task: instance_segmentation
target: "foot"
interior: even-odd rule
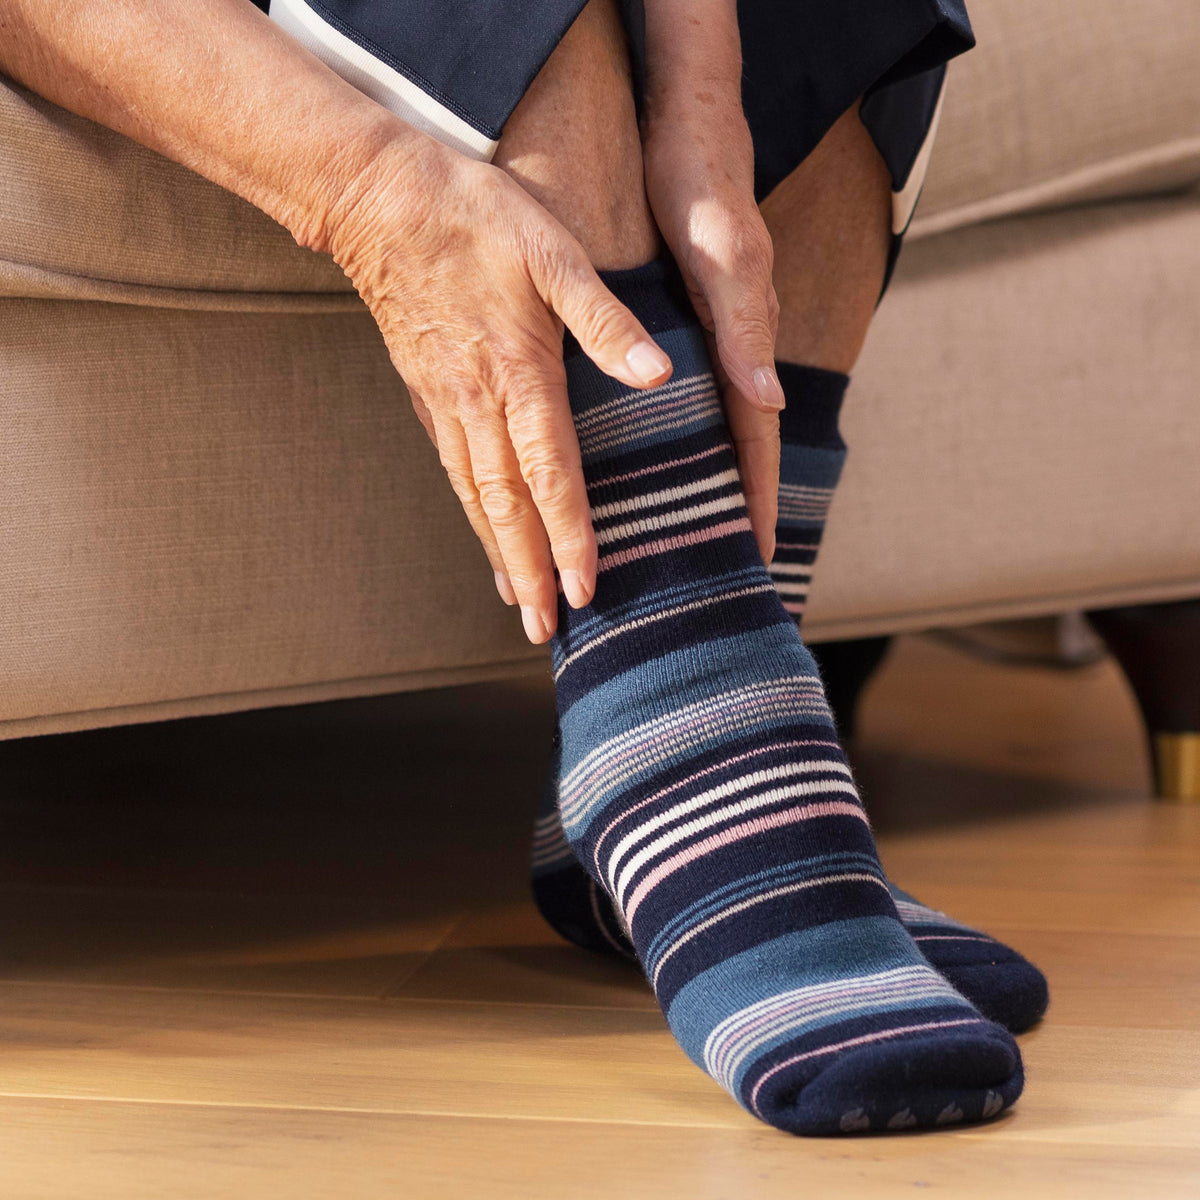
[[[553,658],[561,738],[556,794],[566,842],[614,907],[674,1034],[686,1053],[750,1111],[780,1129],[809,1134],[922,1127],[992,1118],[1018,1097],[1023,1081],[1019,1052],[1009,1033],[980,1015],[923,957],[899,918],[812,659],[758,555],[703,338],[672,275],[653,267],[609,276],[607,282],[658,338],[677,368],[670,383],[652,392],[630,392],[573,352],[567,358],[568,387],[600,551],[596,598],[583,610],[561,605]]]

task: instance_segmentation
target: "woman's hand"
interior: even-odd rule
[[[578,448],[567,398],[562,352],[563,323],[602,371],[633,387],[655,386],[668,379],[672,365],[629,311],[604,287],[579,243],[518,185],[497,168],[469,160],[425,139],[414,162],[412,144],[383,149],[339,193],[312,244],[333,254],[368,305],[468,517],[491,561],[502,598],[520,604],[526,633],[534,643],[545,641],[555,629],[557,604],[553,565],[557,565],[567,601],[575,607],[588,603],[595,589],[597,554]]]
[[[740,100],[741,61],[735,0],[646,0],[647,90],[643,129],[647,191],[657,224],[681,268],[699,318],[709,332],[751,520],[765,561],[773,555],[779,466],[778,413],[785,401],[773,364],[779,306],[772,283],[772,242],[754,200],[753,151]]]
[[[595,588],[596,548],[564,381],[560,319],[600,368],[630,386],[653,386],[670,377],[670,362],[628,311],[604,288],[579,245],[547,212],[498,169],[462,158],[396,118],[328,69],[243,0],[82,0],[4,0],[0,5],[0,70],[63,106],[134,138],[248,199],[288,228],[300,243],[335,254],[369,305],[492,563],[504,599],[519,603],[530,639],[545,642],[557,622],[553,558],[570,604],[585,604]]]

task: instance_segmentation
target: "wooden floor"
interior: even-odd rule
[[[1016,1111],[991,1127],[853,1140],[799,1140],[759,1126],[680,1054],[636,973],[563,946],[541,925],[525,896],[526,825],[541,782],[551,710],[539,683],[487,687],[0,744],[0,1200],[404,1197],[773,1199],[910,1196],[1064,1198],[1200,1197],[1200,809],[1150,803],[1134,709],[1109,664],[1065,674],[979,664],[929,639],[903,641],[867,699],[858,764],[890,873],[923,898],[1009,938],[1049,972],[1054,1000],[1045,1025],[1023,1039],[1029,1085]]]

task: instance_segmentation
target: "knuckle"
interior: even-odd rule
[[[567,286],[573,275],[578,273],[580,264],[576,258],[573,246],[564,239],[562,230],[548,221],[531,221],[526,223],[521,232],[521,252],[527,273],[542,295],[560,294]]]
[[[509,571],[510,580],[518,596],[528,601],[535,601],[543,597],[548,590],[549,576],[545,573],[527,568],[517,567]]]
[[[523,524],[526,508],[524,499],[509,480],[484,478],[475,482],[481,506],[493,528],[498,532],[512,532]]]
[[[765,303],[752,309],[743,307],[736,310],[730,317],[729,335],[742,345],[754,345],[757,350],[773,344],[772,319]]]
[[[498,343],[491,349],[480,371],[480,398],[478,406],[487,416],[501,416],[506,423],[522,425],[537,421],[546,410],[549,403],[549,383],[545,348],[525,334],[500,334]]]
[[[605,345],[617,342],[626,331],[626,322],[625,311],[615,299],[611,300],[597,299],[586,307],[582,322],[582,340],[593,345]]]
[[[541,509],[561,510],[567,507],[573,493],[574,473],[562,462],[548,457],[522,464],[522,473],[534,502]]]
[[[760,458],[763,451],[767,451],[772,460],[779,450],[781,444],[779,431],[777,423],[774,428],[758,429],[751,431],[742,432],[733,438],[736,447],[740,454],[754,456],[756,460]]]
[[[541,222],[530,222],[522,230],[522,248],[526,261],[532,272],[542,277],[553,276],[557,272],[560,259],[560,240],[546,224]]]
[[[756,213],[755,218],[740,223],[734,240],[734,258],[740,270],[745,273],[753,273],[769,277],[774,263],[774,249],[772,240],[765,225]]]

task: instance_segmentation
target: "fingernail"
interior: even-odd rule
[[[538,610],[533,605],[521,605],[521,613],[523,626],[529,640],[536,645],[544,642],[548,635],[548,630]]]
[[[785,399],[782,387],[773,368],[761,367],[754,372],[752,377],[758,402],[765,408],[778,411],[785,407]]]
[[[574,608],[581,608],[587,605],[592,597],[592,589],[584,582],[579,571],[572,569],[560,571],[560,576],[564,594],[569,604]]]
[[[504,572],[494,571],[495,586],[502,600],[507,606],[515,606],[518,601],[510,580]]]
[[[670,359],[654,342],[645,341],[636,344],[627,352],[626,361],[630,370],[637,379],[644,384],[654,384],[672,369]]]

